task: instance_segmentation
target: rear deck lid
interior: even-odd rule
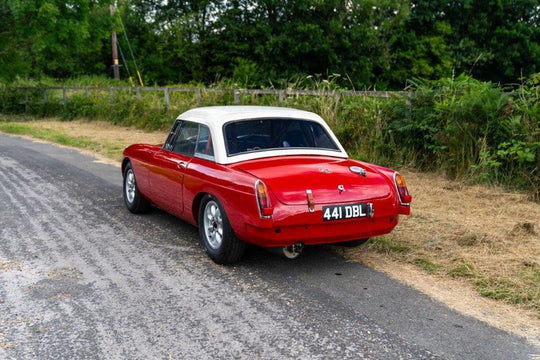
[[[280,202],[290,205],[299,205],[306,204],[307,198],[306,190],[311,190],[315,204],[335,204],[368,201],[388,197],[391,193],[391,189],[386,179],[381,174],[365,165],[352,160],[320,156],[292,156],[288,157],[261,159],[240,163],[234,166],[264,181],[271,191]]]

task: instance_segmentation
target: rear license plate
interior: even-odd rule
[[[357,204],[342,205],[330,206],[323,206],[322,209],[323,217],[323,221],[330,221],[366,217],[368,216],[366,203],[359,203]]]

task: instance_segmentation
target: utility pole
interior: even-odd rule
[[[114,77],[116,80],[120,80],[119,67],[118,55],[117,44],[117,37],[115,29],[113,27],[111,39],[112,45],[112,54],[113,66],[112,64],[113,69]],[[112,17],[114,17],[115,7],[114,5],[110,5],[110,12]]]

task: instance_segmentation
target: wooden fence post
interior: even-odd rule
[[[286,93],[285,90],[280,90],[278,96],[278,103],[281,105],[284,101],[286,97]]]
[[[200,106],[202,101],[202,92],[200,88],[197,88],[196,91],[196,102],[198,106]]]
[[[170,102],[169,93],[168,87],[166,87],[163,89],[164,93],[164,98],[167,110],[170,106]]]

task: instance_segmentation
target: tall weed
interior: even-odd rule
[[[443,79],[436,81],[417,80],[413,82],[411,88],[413,92],[411,116],[407,118],[397,118],[392,124],[393,129],[400,134],[399,138],[406,142],[401,144],[404,148],[412,147],[411,151],[417,154],[417,165],[423,168],[444,170],[450,178],[463,178],[471,175],[471,166],[476,164],[481,151],[485,145],[485,141],[491,142],[496,131],[496,120],[505,104],[501,89],[493,87],[491,83],[480,82],[464,75],[455,78]]]
[[[534,199],[539,199],[540,183],[540,117],[538,84],[540,76],[538,74],[513,92],[488,82],[481,82],[464,75],[435,81],[419,80],[413,81],[411,88],[414,94],[411,100],[412,106],[410,117],[398,116],[390,122],[390,127],[395,133],[396,144],[408,154],[414,154],[415,166],[424,169],[445,171],[450,178],[472,179],[480,181],[505,185],[515,188],[527,188]]]

